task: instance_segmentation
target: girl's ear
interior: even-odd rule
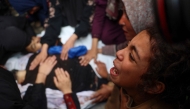
[[[146,92],[150,94],[158,94],[162,93],[165,89],[165,84],[159,81],[156,81],[154,86],[150,87],[146,89]]]

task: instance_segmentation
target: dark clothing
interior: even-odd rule
[[[103,43],[107,45],[113,44],[117,44],[122,43],[125,41],[126,41],[126,39],[121,25],[119,25],[119,22],[118,22],[120,18],[120,16],[117,17],[117,19],[111,19],[107,16],[105,15],[107,15],[106,10],[108,0],[96,0],[95,5],[96,3],[96,7],[95,9],[93,21],[92,28],[92,37],[95,38],[99,38],[97,39],[102,40]],[[119,14],[119,11],[117,8],[118,12]],[[122,11],[121,9],[120,11]]]
[[[0,16],[11,16],[11,12],[9,2],[8,4],[7,0],[0,0]]]
[[[14,78],[11,72],[10,72],[6,70],[1,67],[0,68],[0,108],[3,109],[47,109],[47,102],[45,94],[45,88],[43,84],[34,84],[34,85],[29,87],[27,90],[23,99],[21,97],[20,92],[18,88]]]
[[[85,66],[81,66],[78,59],[77,58],[69,59],[64,61],[60,59],[60,55],[56,55],[57,59],[57,63],[54,67],[50,74],[48,75],[46,79],[45,86],[46,87],[54,89],[58,89],[57,88],[54,83],[53,78],[55,75],[55,73],[54,72],[57,67],[62,68],[67,71],[70,75],[70,76],[72,83],[72,91],[74,92],[78,92],[86,90],[96,90],[97,88],[96,83],[97,85],[95,78],[96,80],[96,76],[95,73],[91,67],[90,65]],[[39,66],[37,67],[33,70],[28,70],[31,62],[35,57],[37,55],[32,55],[29,60],[26,68],[26,72],[25,81],[21,84],[24,85],[30,83],[34,84],[38,71]]]
[[[26,19],[27,18],[22,17],[4,16],[0,16],[0,39],[1,37],[0,44],[0,63],[3,64],[5,63],[9,56],[16,52],[25,51],[25,49],[31,42],[31,40],[32,36],[36,36],[32,28],[28,23]]]
[[[9,0],[9,1],[11,5],[19,14],[20,15],[22,16],[34,7],[37,6],[40,8],[37,12],[32,15],[31,16],[28,12],[29,18],[28,18],[31,22],[33,21],[40,20],[41,24],[43,25],[44,22],[47,17],[48,19],[49,12],[48,14],[49,10],[47,0]]]
[[[55,12],[50,12],[50,16],[48,22],[47,20],[47,25],[45,35],[42,37],[41,42],[43,44],[45,43],[49,45],[49,47],[54,45],[60,33],[61,29],[62,26],[66,26],[69,25],[75,27],[75,32],[74,32],[78,37],[78,38],[86,36],[90,31],[91,26],[90,25],[90,17],[93,13],[93,11],[94,5],[89,5],[88,2],[90,0],[63,0],[59,2],[58,2],[55,0],[50,0],[51,3],[50,10],[55,10]]]

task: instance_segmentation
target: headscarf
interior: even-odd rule
[[[126,11],[127,14],[131,24],[134,29],[136,33],[138,33],[143,30],[150,26],[154,25],[155,23],[155,16],[153,10],[153,0],[122,0],[124,4]]]
[[[43,23],[45,19],[46,18],[47,18],[49,13],[49,9],[47,0],[9,0],[10,3],[13,8],[21,15],[23,15],[31,9],[36,6],[40,7],[40,10],[38,10],[37,15],[42,24],[43,24]],[[33,18],[35,16],[31,15],[29,15]]]
[[[107,3],[106,11],[106,15],[111,19],[115,19],[114,20],[118,19],[119,16],[118,13],[119,15],[118,11],[118,10],[122,10],[122,2],[119,0],[108,0]]]

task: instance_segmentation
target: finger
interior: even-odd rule
[[[103,62],[99,61],[99,63],[104,64]]]
[[[80,58],[82,63],[85,59],[86,61],[86,56],[81,56]]]
[[[61,55],[61,59],[64,60],[65,53],[64,50],[62,50]]]
[[[90,60],[91,59],[87,59],[85,62],[84,66],[87,66],[89,64]]]
[[[54,67],[56,65],[57,61],[56,59],[52,64]]]
[[[68,53],[66,53],[65,56],[65,60],[69,59],[68,58]]]
[[[51,60],[50,60],[52,65],[54,66],[57,62],[56,58],[57,57],[53,55],[51,58]]]
[[[84,64],[84,66],[87,66],[89,64],[90,60],[88,59],[87,59]]]
[[[51,61],[54,62],[56,60],[56,56],[54,55],[52,56],[51,57]]]
[[[62,79],[66,77],[66,76],[63,69],[62,68],[58,68],[59,72],[60,79]]]
[[[97,64],[97,60],[95,59],[94,58],[94,63]]]
[[[46,58],[44,62],[45,63],[51,62],[51,56],[50,56]]]
[[[84,59],[80,60],[80,62],[79,62],[82,67],[83,63],[84,60],[82,60]]]
[[[81,65],[83,66],[87,65],[85,64],[88,63],[88,58],[85,57],[82,61]]]
[[[97,67],[95,69],[99,74],[99,68]]]
[[[98,66],[100,63],[99,59],[96,63]]]
[[[65,73],[66,74],[69,79],[70,77],[70,76],[68,72],[66,70]]]
[[[98,91],[96,92],[89,98],[93,99],[97,97],[98,95],[99,97],[99,92]]]
[[[84,58],[84,56],[80,56],[78,59],[80,60]]]
[[[100,101],[101,100],[101,96],[97,96],[93,102],[94,103],[96,103]]]
[[[59,67],[58,69],[58,73],[57,71],[58,75],[58,77],[57,77],[60,82],[64,77],[64,76],[61,71]]]
[[[80,56],[79,58],[80,62],[79,62],[81,65],[85,57],[84,56]]]
[[[94,60],[94,62],[97,62],[97,57],[95,57]]]
[[[39,63],[35,58],[34,60],[31,64],[29,70],[31,70],[35,69],[35,68]]]
[[[60,81],[59,78],[59,72],[58,68],[56,68],[55,73],[57,80]]]
[[[56,85],[57,88],[58,85],[58,81],[56,77],[53,77],[55,85]]]
[[[65,71],[61,68],[59,68],[60,72],[61,72],[61,76],[66,77]]]

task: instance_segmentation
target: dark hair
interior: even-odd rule
[[[188,40],[183,41],[176,43],[171,44],[162,39],[163,37],[160,36],[159,32],[152,28],[150,28],[146,30],[150,36],[152,56],[150,60],[150,64],[148,69],[147,71],[142,77],[143,82],[142,85],[145,88],[154,86],[155,81],[160,81],[164,83],[165,84],[165,88],[164,92],[159,95],[161,100],[165,101],[165,102],[178,105],[180,109],[187,109],[188,106],[190,106],[190,41]]]

